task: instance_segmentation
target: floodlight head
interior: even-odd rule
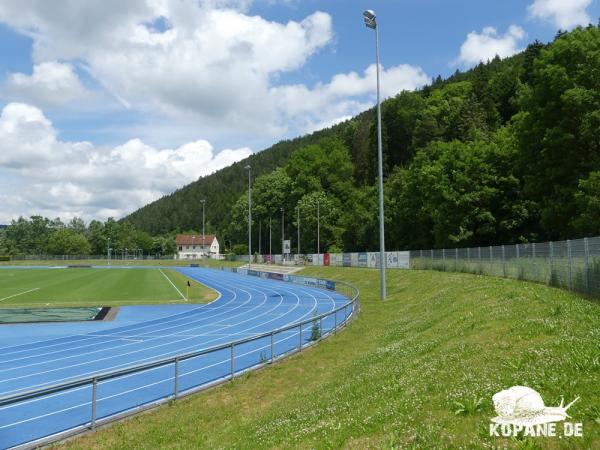
[[[374,21],[376,17],[376,16],[373,10],[365,10],[363,13],[364,18],[369,20]]]
[[[250,165],[246,165],[245,168],[246,170],[250,170],[251,168],[251,166]]]
[[[364,21],[366,26],[373,29],[376,29],[377,25],[376,21],[376,17],[375,13],[371,10],[367,10],[363,12]]]

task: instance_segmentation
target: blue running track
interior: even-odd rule
[[[221,297],[208,305],[174,305],[122,307],[114,321],[104,322],[4,325],[0,326],[0,397],[88,377],[193,352],[269,332],[334,310],[348,303],[349,299],[337,292],[222,271],[199,268],[178,268],[180,272],[218,291]],[[88,384],[64,391],[57,392],[0,407],[0,448],[6,449],[90,424],[93,387]],[[96,418],[102,419],[173,396],[175,380],[175,364],[171,364],[98,382]],[[271,355],[271,336],[234,346],[234,369],[237,373],[298,348],[301,339],[303,345],[310,344],[312,325],[308,324],[274,334],[274,355]],[[231,349],[225,349],[188,359],[179,363],[178,391],[182,392],[227,379],[231,372]],[[322,334],[330,331],[353,312],[350,307],[322,319]]]

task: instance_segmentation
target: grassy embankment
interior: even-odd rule
[[[218,388],[201,393],[63,444],[74,449],[203,448],[438,448],[600,448],[600,306],[568,292],[536,284],[471,275],[420,271],[389,271],[389,300],[382,304],[378,299],[378,272],[364,269],[308,269],[301,273],[349,281],[361,288],[362,314],[347,329],[310,350]],[[546,405],[557,406],[563,394],[567,402],[580,395],[582,399],[569,410],[574,422],[584,422],[584,438],[489,438],[489,419],[494,416],[491,395],[512,385],[528,385],[541,393]]]
[[[0,269],[0,308],[31,307],[55,307],[141,305],[146,304],[181,303],[205,303],[217,298],[217,292],[193,280],[174,270],[166,269],[137,269],[133,270],[121,269]],[[186,286],[189,280],[191,287]]]

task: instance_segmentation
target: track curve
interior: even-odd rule
[[[73,379],[78,379],[164,359],[264,334],[334,310],[347,304],[350,300],[337,292],[232,273],[225,271],[197,268],[176,268],[180,272],[218,291],[220,298],[207,305],[176,305],[123,307],[115,322],[80,324],[76,328],[79,332],[53,336],[50,331],[69,326],[64,324],[23,325],[12,327],[11,341],[18,340],[20,334],[30,342],[19,345],[0,345],[0,398],[14,393],[42,388]],[[282,355],[311,340],[311,324],[276,333],[273,342],[267,337],[241,344],[230,352],[225,349],[178,363],[178,367],[164,366],[104,381],[97,386],[97,417],[109,417],[137,406],[152,403],[168,397],[175,389],[181,392],[226,378],[233,368],[237,372],[254,367],[274,355]],[[0,407],[0,448],[8,448],[55,434],[89,422],[92,388],[88,385]],[[341,320],[347,320],[345,310],[339,316],[335,314],[323,319],[323,330],[330,330]],[[135,320],[136,312],[140,313],[141,320]]]

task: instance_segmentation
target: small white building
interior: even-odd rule
[[[220,249],[219,243],[215,235],[177,235],[176,242],[177,254],[175,255],[175,259],[197,259],[208,258],[219,259]]]

